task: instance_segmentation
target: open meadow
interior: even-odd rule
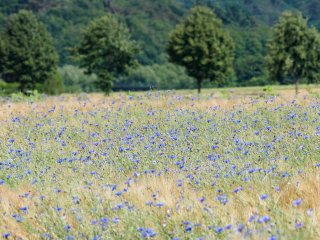
[[[295,97],[293,87],[257,88],[206,90],[199,96],[193,91],[178,91],[134,93],[113,93],[109,96],[97,94],[66,95],[21,101],[3,100],[0,104],[0,233],[3,238],[14,239],[245,239],[320,239],[320,89],[315,86],[302,86],[299,96]]]

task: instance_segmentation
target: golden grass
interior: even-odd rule
[[[170,222],[181,223],[187,219],[204,224],[208,218],[219,218],[223,224],[236,224],[240,221],[247,222],[250,216],[256,214],[260,216],[269,215],[272,221],[286,221],[281,223],[294,231],[295,222],[300,221],[309,225],[311,239],[320,239],[320,175],[313,171],[309,173],[297,176],[288,181],[284,180],[279,184],[281,191],[277,192],[269,182],[259,182],[253,186],[231,195],[228,203],[224,205],[215,200],[217,193],[212,189],[201,189],[196,190],[191,186],[187,184],[177,188],[178,175],[150,176],[141,176],[133,182],[129,191],[119,198],[109,191],[105,191],[100,188],[85,189],[73,183],[70,187],[71,192],[80,197],[82,204],[90,209],[93,196],[100,196],[104,202],[116,203],[124,199],[134,205],[144,216],[151,215],[164,224],[168,221],[168,214],[170,214]],[[71,207],[69,192],[60,193],[59,198],[50,193],[48,188],[46,192],[48,200],[44,203],[48,206],[44,209],[37,199],[40,195],[32,186],[20,185],[16,190],[0,185],[0,211],[2,215],[0,219],[0,225],[6,226],[8,231],[14,233],[15,237],[20,237],[24,239],[33,239],[34,235],[28,227],[31,223],[33,229],[45,232],[47,226],[37,217],[52,206],[60,206],[64,209]],[[18,208],[28,206],[28,225],[16,222],[10,215],[21,212]],[[66,215],[64,219],[75,228],[79,225],[73,216]],[[164,207],[146,207],[146,201],[160,202],[164,203]],[[301,197],[303,201],[299,207],[293,207],[292,201]],[[269,198],[264,201],[260,200],[261,188],[265,193],[269,193]],[[29,192],[32,197],[28,199],[19,197],[19,194]],[[156,222],[149,222],[150,227],[157,227]],[[46,212],[47,218],[52,217],[53,222],[57,216],[52,216]],[[207,197],[202,204],[199,200],[203,196]],[[312,208],[312,214],[308,217],[307,210]],[[93,219],[88,210],[86,218]],[[150,196],[156,194],[155,199]],[[208,210],[204,211],[205,206]]]

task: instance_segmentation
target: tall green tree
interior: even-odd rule
[[[190,15],[179,25],[171,32],[167,50],[171,61],[186,68],[187,74],[196,79],[197,83],[198,92],[200,94],[202,82],[207,79],[219,83],[224,82],[228,77],[232,71],[234,45],[232,40],[222,27],[222,23],[210,9],[205,7],[195,7],[190,11]]]
[[[320,39],[318,31],[314,28],[308,28],[307,21],[300,12],[284,12],[275,26],[273,36],[268,46],[269,49],[269,53],[267,57],[268,68],[272,79],[280,82],[287,79],[295,84],[296,94],[298,94],[298,84],[303,78],[309,82],[314,82],[319,79],[320,63]]]
[[[101,89],[107,93],[111,92],[112,83],[115,77],[123,74],[128,67],[136,64],[136,57],[139,52],[139,48],[136,42],[131,39],[131,35],[126,25],[113,15],[109,14],[105,16],[91,22],[91,23],[84,32],[82,41],[76,50],[81,63],[82,67],[86,69],[88,74],[96,74],[98,77],[98,84]]]
[[[42,25],[30,11],[22,10],[17,13],[10,16],[7,23],[6,27],[1,35],[0,52],[0,65],[1,77],[8,82],[18,82],[20,85],[20,90],[24,92],[35,89],[37,83],[42,83],[50,77],[55,71],[57,67],[58,56],[53,45],[53,41],[43,24]]]

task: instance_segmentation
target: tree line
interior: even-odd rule
[[[196,6],[190,10],[188,15],[170,34],[166,50],[170,62],[181,67],[188,75],[188,82],[194,81],[199,93],[205,81],[213,82],[217,86],[223,86],[226,82],[231,81],[235,74],[234,68],[235,46],[234,40],[225,30],[221,19],[209,8],[202,6]],[[57,69],[58,55],[54,47],[53,38],[48,32],[45,27],[30,11],[22,10],[8,17],[6,26],[0,36],[0,71],[1,77],[5,82],[16,83],[21,91],[25,93],[31,90],[37,89],[52,94],[63,92],[63,83]],[[127,25],[116,15],[109,13],[92,21],[83,32],[80,43],[70,50],[75,61],[84,69],[86,74],[95,76],[94,82],[95,90],[101,90],[109,94],[112,89],[113,83],[118,81],[129,73],[135,72],[139,65],[138,57],[143,47],[139,42],[133,40]],[[298,12],[284,12],[273,29],[273,34],[268,43],[268,49],[267,56],[261,60],[268,71],[268,82],[294,83],[298,93],[298,85],[301,81],[313,83],[319,81],[320,57],[320,35],[316,28],[309,26],[307,20]],[[169,88],[171,80],[173,88],[175,79],[168,79],[166,84]],[[149,84],[145,81],[141,86]],[[123,83],[130,85],[127,81]]]

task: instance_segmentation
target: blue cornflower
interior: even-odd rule
[[[264,200],[268,198],[268,194],[264,194],[259,197],[261,198],[259,199]]]
[[[295,227],[297,229],[299,229],[303,227],[305,225],[301,222],[296,222]]]
[[[226,205],[228,203],[228,199],[226,195],[224,194],[220,195],[218,195],[215,199],[217,200],[224,205]]]
[[[270,221],[271,220],[269,216],[267,215],[260,217],[258,220],[259,223],[266,223]]]
[[[23,219],[20,215],[16,214],[13,214],[12,217],[15,218],[16,222],[20,223]]]
[[[211,145],[211,149],[213,149],[213,150],[219,147],[217,145],[213,145],[212,147]]]
[[[146,238],[155,237],[157,235],[152,229],[140,227],[139,226],[138,230],[141,234],[142,238]]]
[[[109,220],[108,218],[101,218],[101,223],[103,227],[104,225],[104,227],[108,224]]]
[[[57,207],[54,209],[58,212],[59,212],[63,209],[61,207]]]
[[[114,217],[116,218],[113,218],[113,223],[117,224],[118,222],[119,224],[120,219],[118,217]]]
[[[243,190],[243,188],[242,187],[238,187],[232,191],[235,193],[237,193]]]
[[[280,191],[281,191],[280,187],[275,187],[275,191],[279,192]]]
[[[269,236],[268,240],[277,240],[278,238],[274,235],[270,237]]]
[[[238,233],[239,232],[241,232],[245,229],[245,225],[244,224],[240,224],[237,228]]]
[[[11,236],[11,234],[9,233],[3,233],[2,236],[3,238],[7,238]]]
[[[115,184],[111,186],[111,190],[113,191],[116,190],[117,186],[116,184]]]
[[[292,120],[296,115],[297,114],[293,113],[289,115]]]
[[[92,220],[91,223],[93,225],[97,225],[98,223],[98,221],[96,220]]]
[[[67,236],[66,235],[65,240],[74,240],[76,238],[73,236]]]
[[[185,227],[185,231],[187,232],[191,232],[192,231],[192,227],[193,226],[189,225]]]
[[[223,228],[221,227],[216,227],[215,230],[215,232],[219,234],[223,232]]]
[[[80,201],[79,197],[75,196],[72,197],[73,199],[74,204],[79,204],[80,202]]]
[[[69,225],[65,225],[67,226],[64,226],[65,231],[67,231],[68,232],[71,228],[71,226]]]
[[[26,207],[20,207],[19,209],[24,212],[25,212],[29,209]]]
[[[226,227],[223,229],[228,230],[232,229],[232,225],[230,224],[226,226],[224,226]]]
[[[146,205],[151,206],[153,205],[153,202],[152,201],[148,201],[147,200]]]
[[[117,196],[121,196],[122,195],[122,191],[118,191],[115,195]]]
[[[294,207],[297,207],[301,205],[302,201],[302,199],[300,198],[296,199],[295,199],[292,204]]]
[[[102,236],[100,235],[96,235],[98,236],[94,236],[93,239],[94,240],[98,240],[102,239]]]
[[[182,180],[178,180],[177,182],[177,186],[180,187],[183,185],[183,181]]]
[[[248,220],[248,222],[252,222],[256,219],[256,215],[254,215],[250,216],[250,218]]]
[[[160,202],[156,203],[157,208],[158,207],[161,207],[165,205],[163,204],[165,203]]]

